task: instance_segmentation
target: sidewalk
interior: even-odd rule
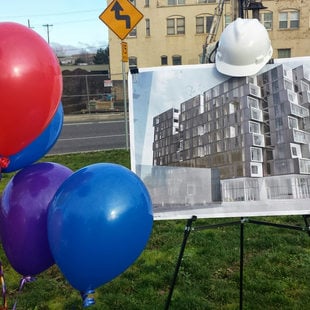
[[[120,112],[116,113],[100,113],[80,114],[64,115],[64,123],[84,122],[90,121],[113,120],[117,120],[124,119],[124,114],[123,112]]]

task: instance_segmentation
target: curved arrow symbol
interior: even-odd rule
[[[120,12],[124,10],[123,9],[120,4],[119,4],[117,0],[111,9],[111,11],[114,11],[116,21],[117,20],[124,20],[126,23],[126,28],[129,29],[131,28],[131,20],[129,15],[121,15]]]

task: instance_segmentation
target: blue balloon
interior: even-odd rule
[[[128,169],[120,165],[105,163],[99,163],[84,167],[73,174],[61,185],[49,205],[48,220],[48,235],[50,247],[56,263],[70,284],[82,293],[90,292],[101,285],[110,281],[128,268],[139,256],[146,246],[152,230],[153,220],[152,205],[150,196],[144,184],[137,175]]]
[[[2,169],[1,171],[6,173],[15,171],[30,165],[35,162],[41,158],[53,147],[57,140],[60,134],[63,125],[63,121],[64,115],[62,103],[60,102],[57,110],[53,118],[50,123],[42,133],[32,142],[23,149],[17,153],[9,157],[10,162],[7,168]]]

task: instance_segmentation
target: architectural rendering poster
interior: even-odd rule
[[[199,218],[234,217],[310,214],[310,57],[275,60],[273,64],[267,64],[256,76],[235,78],[220,74],[213,64],[184,66],[170,66],[140,69],[138,73],[128,74],[131,160],[132,169],[143,180],[151,195],[155,219],[185,219],[195,215]]]

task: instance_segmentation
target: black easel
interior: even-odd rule
[[[185,227],[183,239],[179,255],[175,269],[169,292],[164,309],[168,310],[170,305],[173,292],[176,282],[179,270],[184,253],[186,245],[190,232],[195,230],[196,231],[235,225],[240,224],[240,261],[239,298],[239,309],[242,310],[243,308],[243,280],[244,258],[244,223],[250,223],[260,225],[270,226],[274,227],[290,229],[307,232],[310,237],[310,222],[309,224],[310,215],[303,215],[304,221],[306,226],[304,227],[300,226],[288,225],[255,220],[247,218],[242,218],[238,221],[234,221],[230,222],[215,224],[199,226],[192,228],[193,222],[197,220],[197,216],[193,215],[190,219],[188,219]]]

